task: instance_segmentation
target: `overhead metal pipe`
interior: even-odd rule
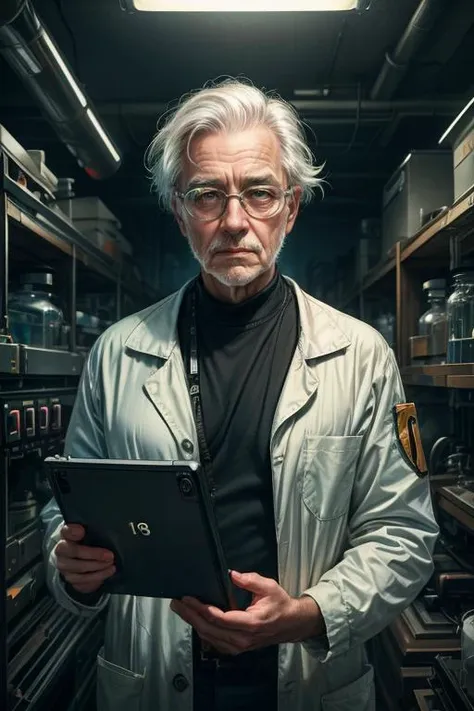
[[[466,102],[462,100],[432,100],[377,101],[363,100],[360,104],[360,113],[365,114],[384,114],[387,119],[398,113],[415,116],[438,115],[455,115],[461,111]],[[158,118],[170,109],[170,104],[163,102],[126,102],[122,103],[107,102],[98,104],[99,113],[104,116],[122,114],[145,117],[149,116]],[[294,100],[290,102],[303,117],[314,115],[326,115],[332,113],[338,116],[357,111],[360,103],[356,100]]]
[[[60,139],[90,176],[99,179],[105,178],[115,173],[121,164],[121,157],[110,136],[102,124],[92,103],[78,83],[70,67],[34,10],[30,0],[3,0],[0,4],[0,52],[35,98],[45,116],[52,125]]]
[[[445,0],[422,0],[411,19],[396,47],[392,53],[386,52],[384,63],[371,91],[370,96],[372,100],[386,100],[392,98],[406,73],[411,61],[432,29],[442,9],[448,9],[449,3]]]

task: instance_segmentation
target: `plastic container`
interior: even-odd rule
[[[66,330],[62,310],[54,303],[53,282],[53,274],[49,272],[33,272],[21,275],[20,280],[21,287],[10,295],[9,304],[9,319],[10,331],[14,342],[30,346],[49,349],[59,348],[65,345],[64,340]]]

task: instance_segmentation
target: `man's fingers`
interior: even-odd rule
[[[174,600],[171,604],[171,609],[195,629],[200,637],[211,644],[213,647],[222,653],[235,655],[249,650],[253,648],[253,640],[251,636],[245,634],[241,634],[221,628],[209,622],[191,607],[179,601]]]
[[[239,653],[231,645],[226,643],[221,640],[218,640],[214,638],[208,638],[200,637],[203,641],[211,645],[213,649],[220,653],[235,656]]]
[[[77,559],[88,560],[102,561],[109,564],[113,563],[114,556],[112,552],[102,548],[86,546],[71,542],[70,540],[63,540],[58,542],[55,553],[58,557],[75,558]]]
[[[277,582],[273,579],[264,577],[254,572],[245,573],[241,573],[237,571],[231,571],[231,579],[234,584],[240,588],[248,591],[260,596],[274,595],[279,586]]]
[[[63,577],[73,586],[90,586],[90,592],[94,591],[100,587],[104,581],[112,576],[116,571],[115,566],[111,566],[108,568],[99,572],[89,573],[63,573]]]
[[[204,605],[199,601],[193,598],[185,597],[182,601],[186,606],[194,611],[206,620],[212,625],[226,630],[254,634],[258,632],[260,621],[255,611],[232,611],[224,612],[218,608],[210,605]]]
[[[57,559],[57,569],[62,573],[78,573],[83,574],[104,571],[110,567],[110,563],[101,561],[85,560],[63,557],[58,556]]]
[[[85,530],[83,526],[79,524],[67,524],[62,527],[61,532],[61,537],[66,540],[76,541],[78,542],[84,538],[85,534]]]
[[[70,524],[62,526],[61,533],[61,539],[55,547],[56,561],[56,567],[66,581],[81,593],[91,593],[96,591],[101,587],[105,580],[111,577],[116,571],[113,552],[99,547],[87,546],[81,544],[85,534],[84,527],[78,524]]]
[[[254,648],[250,639],[241,636],[231,635],[225,638],[223,637],[205,633],[203,636],[199,635],[201,638],[219,652],[225,654],[237,655],[250,650]]]

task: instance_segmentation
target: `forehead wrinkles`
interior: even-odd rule
[[[243,150],[227,151],[209,151],[205,149],[195,151],[191,156],[193,163],[187,167],[193,172],[198,171],[201,173],[219,173],[230,168],[246,174],[252,171],[264,168],[273,172],[278,172],[279,167],[276,163],[275,158],[270,150],[260,150],[253,148]]]
[[[189,147],[189,156],[185,154],[183,167],[186,173],[223,171],[236,168],[247,173],[255,169],[269,168],[276,173],[280,172],[281,166],[281,158],[280,145],[277,138],[271,131],[264,127],[258,127],[247,131],[232,133],[203,134],[195,136]]]

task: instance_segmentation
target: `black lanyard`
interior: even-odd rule
[[[188,366],[188,384],[192,407],[197,433],[201,464],[208,480],[211,496],[214,496],[216,488],[212,473],[212,462],[205,436],[202,409],[200,385],[197,334],[196,297],[197,285],[194,283],[191,289],[190,299],[191,303],[190,326],[190,336]]]

